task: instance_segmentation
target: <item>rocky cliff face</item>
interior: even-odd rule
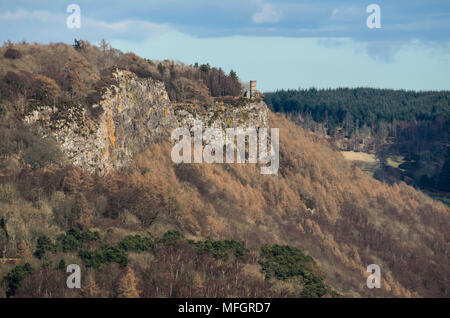
[[[262,101],[246,101],[237,106],[229,105],[225,103],[217,102],[206,107],[198,105],[185,105],[181,104],[175,105],[174,110],[175,115],[177,118],[179,128],[180,127],[192,128],[195,120],[202,121],[204,127],[217,128],[224,130],[231,127],[241,127],[245,129],[250,127],[255,128],[263,127],[268,128],[269,124],[268,111],[267,105]]]
[[[117,84],[107,88],[100,103],[92,107],[101,107],[103,110],[96,120],[92,119],[81,106],[75,106],[63,111],[47,106],[42,106],[34,110],[24,117],[24,121],[29,124],[37,123],[41,128],[44,135],[49,134],[53,135],[65,154],[74,164],[92,172],[96,171],[102,174],[127,165],[136,153],[140,152],[151,142],[164,138],[169,138],[171,130],[176,127],[192,127],[194,120],[201,120],[205,127],[225,128],[230,127],[268,127],[268,109],[264,102],[247,102],[237,106],[228,106],[223,103],[215,103],[206,107],[197,105],[176,105],[175,110],[169,99],[163,83],[155,80],[138,78],[134,73],[123,71],[116,71],[114,75]]]
[[[118,71],[114,74],[117,84],[107,88],[100,103],[93,108],[101,107],[103,110],[100,116],[94,120],[87,115],[85,109],[81,107],[72,107],[68,110],[63,111],[49,107],[41,107],[24,117],[24,121],[30,124],[36,122],[42,127],[44,135],[49,133],[54,136],[64,152],[73,163],[90,171],[96,171],[104,173],[116,168],[124,166],[129,162],[134,154],[142,150],[148,142],[162,136],[175,122],[172,108],[163,83],[148,79],[139,79],[132,73],[125,71]]]

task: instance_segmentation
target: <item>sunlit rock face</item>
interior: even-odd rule
[[[205,128],[210,127],[224,129],[231,127],[254,128],[269,126],[268,109],[264,102],[254,100],[230,105],[220,102],[215,102],[209,105],[183,104],[172,105],[170,101],[163,82],[150,79],[139,78],[132,72],[118,70],[113,74],[116,83],[107,88],[100,102],[92,107],[100,112],[96,119],[88,115],[86,109],[79,105],[74,105],[67,109],[62,110],[49,106],[42,106],[32,111],[24,117],[24,121],[29,124],[38,124],[43,135],[52,135],[60,145],[64,153],[73,164],[92,172],[107,173],[114,169],[126,166],[130,163],[134,155],[142,151],[150,144],[159,140],[168,140],[173,129],[177,127],[184,127],[192,129],[195,120],[201,120]]]
[[[249,128],[259,128],[261,127],[268,128],[269,124],[268,113],[268,109],[266,105],[263,101],[250,101],[236,105],[229,105],[221,103],[214,103],[205,107],[197,105],[177,105],[174,111],[178,121],[178,126],[181,127],[192,128],[196,120],[202,122],[204,128],[218,128],[224,130],[227,128],[240,127],[244,129]]]
[[[165,136],[171,127],[176,126],[176,122],[170,102],[163,83],[149,79],[140,79],[133,73],[125,71],[116,71],[114,75],[117,85],[113,85],[107,88],[100,103],[92,108],[101,107],[102,111],[98,118],[94,119],[87,115],[85,109],[75,106],[63,112],[51,107],[41,107],[24,117],[24,121],[30,124],[37,122],[42,128],[43,133],[53,135],[66,155],[74,164],[90,171],[105,173],[117,168],[127,165],[135,154],[143,150],[147,144]]]

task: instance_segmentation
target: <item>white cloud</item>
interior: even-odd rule
[[[8,11],[0,15],[0,25],[9,25],[16,32],[12,38],[9,29],[4,28],[0,28],[0,37],[11,38],[18,40],[25,39],[33,41],[63,41],[73,37],[77,37],[94,42],[104,38],[108,40],[119,39],[127,39],[135,41],[140,41],[147,38],[161,35],[171,30],[170,26],[166,24],[159,24],[137,19],[129,19],[113,21],[104,21],[91,18],[83,15],[83,10],[81,13],[81,29],[68,29],[66,26],[66,20],[69,14],[58,13],[40,10],[29,10],[19,9],[13,12]]]
[[[30,11],[22,9],[19,9],[14,12],[7,11],[4,13],[0,15],[0,20],[2,20],[8,22],[28,20],[34,19],[43,22],[48,21],[55,17],[55,15],[47,11],[40,10]]]
[[[119,36],[133,33],[138,34],[143,38],[154,35],[159,35],[166,32],[170,30],[169,25],[152,23],[138,20],[124,20],[116,22],[111,22],[111,23],[89,19],[85,19],[86,21],[86,27],[90,27],[100,32],[107,32]]]
[[[348,21],[355,21],[365,16],[364,10],[362,8],[356,7],[343,7],[339,8],[334,8],[331,13],[331,20]]]
[[[280,21],[281,15],[278,11],[277,12],[271,4],[264,4],[261,11],[254,14],[252,18],[253,22],[258,24],[265,23],[276,23]]]

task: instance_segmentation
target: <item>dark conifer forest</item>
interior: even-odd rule
[[[426,190],[450,192],[450,162],[449,155],[450,147],[450,91],[436,91],[422,92],[399,90],[364,88],[345,88],[318,90],[312,87],[311,89],[285,90],[265,94],[267,104],[275,112],[288,114],[305,128],[329,136],[335,145],[341,150],[362,151],[376,154],[382,166],[376,175],[378,178],[390,181],[400,179]],[[385,159],[390,156],[402,156],[404,162],[395,170],[384,165]]]

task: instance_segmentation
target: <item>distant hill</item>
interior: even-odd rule
[[[436,91],[422,92],[385,89],[362,88],[312,89],[287,90],[265,93],[267,103],[276,112],[293,113],[311,116],[315,122],[326,122],[331,129],[346,123],[350,133],[352,128],[361,127],[365,125],[372,126],[378,125],[382,121],[389,123],[396,121],[417,121],[432,120],[439,117],[450,118],[450,91]]]
[[[265,93],[265,101],[273,111],[287,114],[303,127],[321,134],[329,136],[332,143],[340,150],[376,153],[383,164],[389,156],[404,156],[404,162],[394,172],[388,166],[382,167],[376,176],[381,179],[391,182],[398,180],[398,175],[404,181],[427,190],[450,192],[448,174],[450,143],[450,91],[439,91],[421,92],[397,90],[361,88],[318,89],[283,90],[272,93]]]

